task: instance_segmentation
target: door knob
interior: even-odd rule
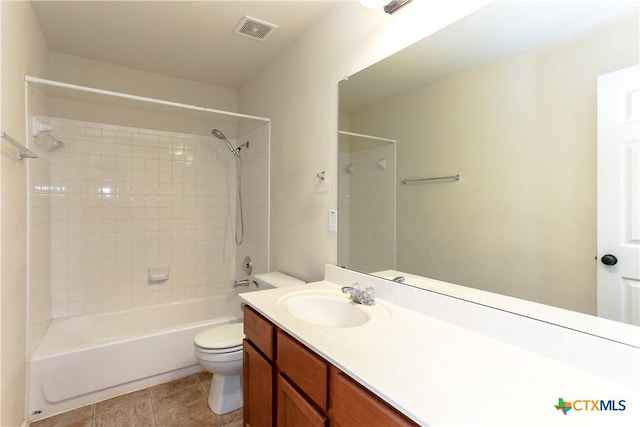
[[[606,254],[601,258],[601,262],[606,265],[611,266],[612,266],[618,263],[617,257],[611,254]]]

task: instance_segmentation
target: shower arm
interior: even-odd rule
[[[244,146],[248,147],[249,145],[249,141],[246,142],[246,143],[234,148],[233,146],[225,135],[218,129],[212,129],[211,134],[212,132],[212,135],[221,140],[225,142],[228,148],[233,155],[237,158],[239,158],[239,154],[242,147]]]
[[[249,141],[246,141],[246,142],[238,146],[235,150],[239,153],[242,148],[249,148]]]

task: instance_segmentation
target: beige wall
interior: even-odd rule
[[[250,114],[272,117],[271,188],[271,267],[309,281],[322,279],[324,264],[336,264],[337,240],[336,233],[328,231],[328,210],[337,207],[337,160],[338,82],[344,78],[464,16],[488,2],[479,0],[454,2],[440,0],[415,2],[393,15],[387,15],[379,9],[365,9],[356,1],[338,3],[319,23],[258,77],[240,91],[240,109]],[[317,172],[325,171],[329,188],[328,192],[318,192]]]
[[[610,22],[497,62],[467,71],[369,107],[350,117],[353,131],[380,132],[398,139],[398,179],[462,174],[462,182],[403,186],[398,186],[398,269],[442,280],[592,314],[596,308],[596,157],[596,82],[599,75],[638,63],[638,13],[629,13]]]
[[[15,161],[15,151],[3,142],[2,147],[0,183],[0,200],[2,208],[1,235],[1,273],[0,277],[1,317],[0,341],[1,347],[0,385],[1,389],[1,409],[0,426],[14,426],[22,424],[25,417],[27,324],[27,279],[26,260],[27,240],[26,204],[27,192],[26,171],[29,160]],[[2,67],[2,105],[1,128],[17,140],[26,144],[25,125],[25,104],[23,75],[29,73],[45,75],[47,49],[29,3],[2,1],[0,5],[2,12],[1,30],[2,34],[1,59]]]

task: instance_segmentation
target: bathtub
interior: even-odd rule
[[[56,319],[51,322],[31,360],[30,378],[29,411],[31,420],[48,416],[131,391],[179,378],[200,371],[194,355],[193,340],[197,333],[214,325],[241,321],[240,299],[235,294],[184,301],[116,312]]]

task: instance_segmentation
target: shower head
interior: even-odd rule
[[[219,130],[217,129],[213,129],[211,132],[215,137],[222,140],[226,140],[226,138],[224,134]]]
[[[239,150],[236,148],[234,148],[226,137],[221,131],[217,129],[213,129],[212,131],[212,135],[221,140],[225,142],[230,150],[234,156],[239,157]]]

